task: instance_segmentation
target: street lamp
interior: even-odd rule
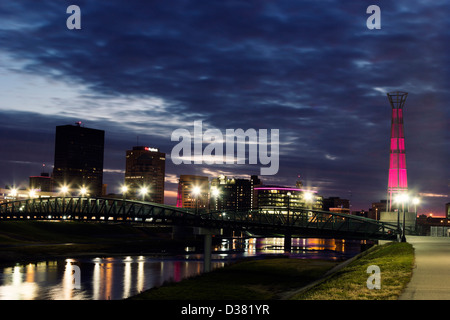
[[[195,185],[192,191],[192,193],[195,197],[196,199],[195,203],[196,201],[195,212],[197,215],[198,211],[198,196],[199,196],[201,191],[200,187],[196,186]]]
[[[121,190],[123,195],[123,199],[127,198],[126,197],[126,194],[128,190],[128,187],[125,185],[124,184],[121,188]]]
[[[64,213],[65,209],[64,210],[65,203],[65,198],[66,194],[69,190],[68,186],[64,185],[60,188],[62,189],[60,190],[63,195],[62,208]]]
[[[29,197],[31,198],[35,198],[36,196],[36,191],[33,189],[32,188],[29,192]]]
[[[402,204],[403,218],[402,233],[401,242],[406,242],[405,231],[405,203],[407,203],[409,199],[409,198],[408,194],[404,193],[403,194],[399,194],[396,198],[396,200],[397,202]]]
[[[68,191],[69,190],[68,186],[65,185],[61,187],[61,192],[63,195],[64,197],[65,195]]]
[[[143,201],[145,200],[145,196],[146,196],[148,192],[148,188],[146,187],[141,187],[140,190],[140,194],[142,195],[142,199]]]
[[[87,194],[87,190],[88,191],[86,187],[83,186],[80,190],[80,196],[83,197]]]
[[[416,197],[414,199],[413,197],[412,203],[414,204],[415,212],[415,218],[416,222],[415,226],[415,230],[417,230],[417,206],[420,202],[420,198]]]

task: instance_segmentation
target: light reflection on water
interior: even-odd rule
[[[200,274],[203,269],[203,254],[191,253],[187,250],[186,254],[169,257],[133,256],[115,257],[69,259],[57,261],[47,261],[13,266],[0,269],[0,300],[113,300],[126,298],[153,287],[159,286],[166,282],[177,281]],[[212,268],[219,268],[230,262],[246,257],[271,254],[283,254],[283,238],[264,238],[262,239],[248,239],[244,241],[224,241],[221,246],[216,247],[212,257]],[[296,258],[321,259],[329,259],[336,260],[350,257],[360,252],[360,242],[347,242],[343,240],[305,239],[292,239],[293,252],[290,256]],[[76,277],[73,266],[79,266],[79,289],[74,285]]]

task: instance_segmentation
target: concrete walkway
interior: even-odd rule
[[[450,237],[436,237],[414,236],[407,236],[407,242],[411,243],[415,250],[415,266],[411,280],[398,300],[450,300]]]

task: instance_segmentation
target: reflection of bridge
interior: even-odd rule
[[[395,225],[357,216],[330,212],[304,209],[294,209],[284,213],[268,213],[261,211],[235,211],[199,213],[183,208],[141,201],[107,198],[77,197],[53,197],[49,198],[34,198],[10,201],[0,204],[0,220],[64,220],[87,221],[135,222],[197,228],[205,234],[206,243],[210,242],[211,231],[219,229],[241,231],[254,235],[269,236],[285,236],[286,249],[290,251],[290,241],[292,236],[326,238],[382,240],[396,239],[398,231]]]

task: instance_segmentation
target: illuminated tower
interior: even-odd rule
[[[390,145],[390,160],[388,186],[388,211],[392,211],[393,202],[396,194],[407,192],[407,176],[405,150],[405,142],[403,120],[403,110],[407,96],[407,92],[392,92],[387,94],[390,103],[392,108],[391,136]]]

